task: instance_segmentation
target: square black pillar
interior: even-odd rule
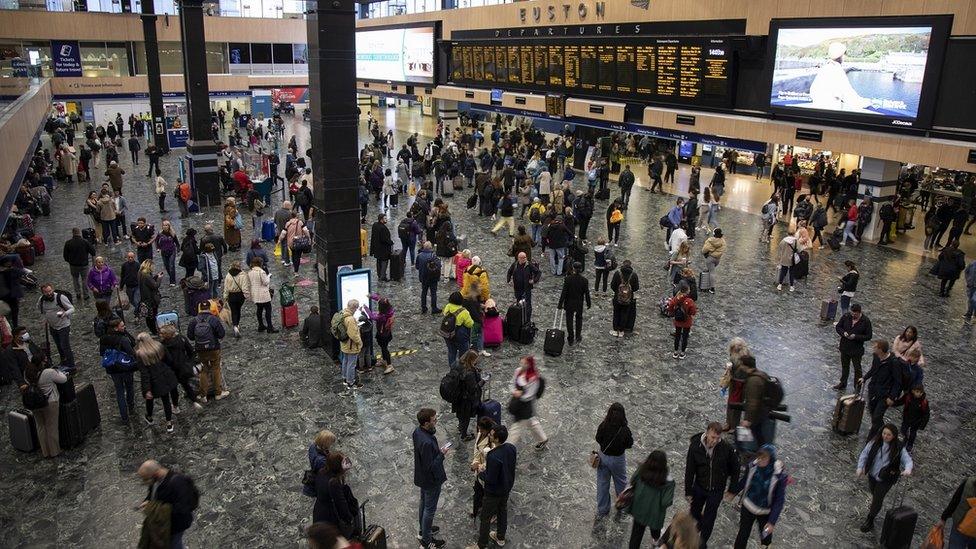
[[[156,24],[157,17],[154,13],[154,0],[143,0],[141,4],[142,13],[141,18],[145,44],[148,87],[152,120],[148,132],[152,137],[153,142],[161,155],[169,150],[165,124],[165,116],[162,95]]]
[[[189,130],[188,152],[190,181],[195,193],[197,205],[205,206],[220,206],[221,199],[218,179],[217,148],[213,139],[206,54],[203,7],[203,0],[180,0],[180,16],[184,78]]]
[[[355,269],[361,266],[359,237],[360,223],[358,196],[358,118],[356,100],[355,59],[355,17],[357,6],[355,0],[319,0],[307,18],[308,39],[310,107],[313,113],[311,120],[311,162],[314,180],[313,199],[315,210],[315,239],[320,311],[328,319],[337,309],[336,273],[339,266],[350,265]]]

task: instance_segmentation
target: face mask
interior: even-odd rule
[[[22,341],[26,341],[30,340],[30,334],[28,333],[24,333],[21,337]]]

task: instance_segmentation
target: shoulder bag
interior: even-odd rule
[[[604,452],[604,447],[600,446],[598,451],[591,451],[588,456],[587,460],[590,466],[595,469],[599,467],[601,460],[600,453]],[[623,426],[621,426],[614,435],[606,446],[610,446],[619,434]]]

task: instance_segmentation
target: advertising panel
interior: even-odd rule
[[[434,27],[416,27],[357,31],[356,36],[356,75],[357,79],[430,84],[434,83]]]
[[[80,50],[78,41],[51,40],[51,50],[54,75],[60,77],[79,77],[83,76]]]

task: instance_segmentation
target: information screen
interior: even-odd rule
[[[728,38],[688,37],[641,37],[606,39],[589,37],[577,39],[530,40],[458,41],[453,43],[451,67],[454,82],[468,85],[488,87],[505,80],[496,74],[493,81],[486,71],[479,79],[475,70],[466,71],[470,49],[493,43],[496,60],[503,51],[507,65],[507,81],[512,90],[559,92],[572,92],[585,95],[652,102],[726,107],[731,105],[730,77],[731,53]],[[496,61],[495,65],[497,72],[500,63]],[[470,61],[477,65],[478,59]]]
[[[434,48],[435,34],[433,26],[375,30],[361,30],[356,32],[356,75],[358,79],[430,84],[434,84]],[[458,67],[460,74],[465,75],[471,63],[465,63],[462,56],[462,66]],[[452,78],[455,74],[455,68],[452,63]],[[474,78],[472,72],[469,78]]]

